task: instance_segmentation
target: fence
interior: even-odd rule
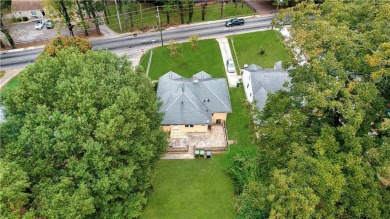
[[[187,153],[189,149],[189,147],[187,146],[183,146],[181,147],[171,147],[167,148],[167,152],[170,153],[168,152],[175,153]]]

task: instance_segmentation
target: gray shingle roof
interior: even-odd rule
[[[251,81],[253,92],[253,98],[257,101],[256,105],[261,112],[264,107],[269,93],[274,93],[278,90],[283,89],[287,89],[283,87],[285,82],[290,82],[290,78],[287,71],[279,69],[263,69],[255,71],[251,71]]]
[[[212,113],[227,113],[232,111],[226,79],[222,78],[213,78],[207,73],[202,71],[194,75],[198,82],[194,82],[193,79],[184,78],[173,72],[169,72],[159,78],[157,93],[158,96],[162,102],[160,110],[166,114],[161,124],[165,125],[182,124],[212,124]]]

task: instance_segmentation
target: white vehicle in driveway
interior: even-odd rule
[[[235,68],[234,61],[232,59],[228,59],[226,63],[227,69],[228,72],[231,73],[235,73],[236,69]]]
[[[39,30],[43,29],[43,28],[45,24],[42,20],[38,20],[40,21],[37,21],[35,25],[35,29]]]

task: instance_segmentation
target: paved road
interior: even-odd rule
[[[163,31],[163,40],[166,45],[171,40],[177,42],[186,41],[190,35],[199,34],[200,39],[213,38],[242,33],[253,32],[266,28],[270,28],[270,23],[273,16],[261,17],[254,16],[246,19],[245,25],[227,28],[224,25],[225,20],[221,21],[207,22],[198,24],[184,25]],[[140,51],[146,51],[147,48],[159,46],[161,45],[160,32],[152,32],[141,34],[135,37],[128,34],[121,35],[117,37],[112,37],[105,39],[94,39],[89,41],[93,44],[93,50],[107,49],[120,55],[125,54],[129,55],[129,59],[139,59]],[[26,67],[29,63],[33,63],[38,55],[42,52],[43,47],[39,48],[28,48],[10,51],[1,53],[0,60],[0,69],[2,70]]]

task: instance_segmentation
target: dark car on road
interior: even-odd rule
[[[46,25],[47,30],[48,29],[52,29],[53,27],[53,22],[52,24],[51,20],[47,20]]]
[[[233,26],[242,25],[245,23],[244,19],[232,18],[234,19],[231,19],[227,21],[226,20],[225,26],[229,27]]]

